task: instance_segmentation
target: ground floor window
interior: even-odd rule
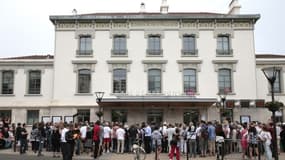
[[[221,109],[220,112],[221,122],[224,122],[222,121],[227,120],[229,122],[233,122],[233,110],[231,109]]]
[[[4,123],[4,128],[6,124],[6,127],[11,121],[11,110],[0,110],[0,121],[3,121]]]
[[[162,123],[163,119],[163,111],[161,110],[151,110],[147,112],[147,121],[150,125],[150,123],[154,124],[159,125]]]
[[[33,125],[35,123],[39,122],[39,110],[27,110],[27,125]]]
[[[184,111],[183,118],[183,122],[188,125],[190,122],[194,123],[196,126],[199,121],[199,119],[200,115],[199,110],[195,109],[192,110],[188,110]]]
[[[87,122],[85,121],[90,122],[90,110],[88,109],[79,109],[77,113],[78,113],[78,114],[77,118],[78,122]]]
[[[127,121],[127,111],[122,109],[120,110],[112,110],[111,113],[111,118],[112,122],[119,122],[126,123]]]

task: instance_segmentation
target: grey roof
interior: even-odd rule
[[[260,14],[241,14],[237,15],[223,14],[218,13],[196,12],[195,13],[189,12],[171,12],[166,14],[162,14],[158,12],[154,13],[149,13],[145,12],[143,13],[137,12],[135,13],[94,13],[90,14],[72,15],[54,15],[50,16],[50,20],[54,23],[57,21],[72,21],[76,20],[79,21],[106,20],[175,20],[179,19],[186,20],[195,20],[199,19],[203,20],[214,19],[219,20],[219,19],[223,20],[228,19],[228,20],[241,19],[250,19],[256,21],[260,18]]]

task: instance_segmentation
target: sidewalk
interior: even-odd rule
[[[104,154],[98,159],[101,160],[134,160],[134,155],[130,153],[119,154],[113,153],[106,153],[108,154]],[[79,156],[74,156],[73,159],[76,160],[92,160],[91,154],[88,155],[85,153]],[[15,152],[11,149],[3,149],[5,150],[0,150],[0,154],[15,155],[20,155],[19,152]],[[232,160],[230,159],[235,160],[242,159],[241,156],[241,154],[229,154],[231,155],[226,155],[225,159]],[[198,157],[196,158],[189,158],[189,160],[214,160],[217,158],[215,157],[201,157],[203,158]],[[155,160],[155,154],[153,153],[151,154],[147,154],[147,156],[146,160]],[[169,155],[164,153],[160,155],[160,160],[169,160],[168,156]],[[44,157],[47,157],[52,158],[52,152],[49,152],[43,151]],[[285,160],[285,153],[281,153],[279,156],[279,160]],[[36,157],[37,155],[31,151],[28,151],[26,155],[30,156],[34,156]],[[181,156],[181,159],[179,160],[187,160],[186,156]],[[264,159],[264,157],[261,158]]]

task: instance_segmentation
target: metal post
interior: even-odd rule
[[[157,140],[155,140],[155,160],[158,160],[157,150],[158,150]]]
[[[186,144],[186,156],[187,160],[189,160],[189,139],[187,139]]]
[[[272,111],[273,127],[273,153],[275,160],[278,160],[279,159],[278,154],[277,140],[276,129],[276,117],[275,112],[277,111],[273,110]],[[271,81],[270,80],[271,90],[271,94],[272,102],[274,102],[275,101],[274,96],[274,85],[275,79]]]

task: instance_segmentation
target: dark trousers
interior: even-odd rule
[[[20,152],[21,154],[26,152],[27,148],[27,139],[23,138],[20,138]]]
[[[115,152],[117,151],[117,138],[112,138],[112,151]]]
[[[61,142],[61,148],[63,159],[64,160],[71,160],[72,158],[71,154],[70,156],[71,152],[70,145],[66,142]]]
[[[144,137],[144,141],[145,149],[146,153],[151,153],[151,143],[150,145],[151,141],[151,137],[150,136],[146,136]]]
[[[168,153],[168,140],[165,138],[163,138],[162,141],[162,153]]]
[[[97,158],[99,154],[99,152],[98,154],[99,150],[100,140],[96,140],[98,141],[94,141],[95,146],[94,149],[94,158]]]

